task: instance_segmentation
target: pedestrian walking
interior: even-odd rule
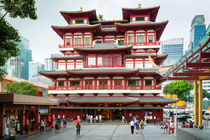
[[[164,131],[163,134],[167,134],[168,130],[168,124],[166,119],[163,124],[164,125],[163,128]]]
[[[63,127],[66,128],[67,122],[67,121],[64,117],[63,122]]]
[[[134,124],[135,124],[133,120],[130,121],[131,130],[131,134],[135,133],[134,132]]]
[[[156,116],[154,115],[153,119],[154,117],[154,124],[156,124]]]
[[[125,117],[123,115],[122,118],[121,123],[124,123],[125,121]]]
[[[76,129],[76,135],[79,136],[80,135],[81,125],[78,123],[77,122]]]
[[[152,122],[152,116],[151,114],[149,118],[150,122],[151,124]]]
[[[98,116],[96,114],[96,119],[95,117],[96,120],[96,124],[98,121]]]
[[[55,129],[57,133],[59,129],[59,128],[58,124],[59,126],[58,119],[56,119],[55,125]]]
[[[102,117],[103,116],[99,115],[99,120],[101,124],[102,121]]]
[[[136,132],[137,135],[140,127],[139,126],[139,121],[137,119],[135,122]]]
[[[41,120],[41,132],[44,132],[44,128],[45,124],[43,120]]]
[[[175,129],[174,120],[173,120],[170,122],[168,134],[170,134],[171,130],[173,134],[174,132],[174,127]]]
[[[92,123],[93,117],[93,115],[90,115],[90,123]]]
[[[144,120],[141,120],[140,125],[142,131],[144,128]]]

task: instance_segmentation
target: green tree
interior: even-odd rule
[[[101,14],[98,15],[98,20],[101,21],[105,20],[103,19],[103,15]]]
[[[177,95],[179,99],[187,101],[188,96],[190,95],[190,91],[193,89],[193,85],[192,84],[188,84],[188,81],[182,80],[178,81],[172,82],[166,85],[163,89],[163,93],[166,94],[175,94]]]
[[[7,93],[14,94],[12,93],[27,95],[37,96],[38,89],[37,91],[37,89],[34,85],[27,82],[13,82],[9,84],[6,86]]]
[[[17,47],[18,43],[20,40],[20,38],[16,29],[14,29],[5,19],[5,17],[8,13],[11,18],[21,17],[19,18],[26,18],[35,19],[37,18],[35,4],[35,0],[0,0],[0,81],[5,72],[3,68],[1,67],[5,65],[5,64],[9,58],[17,56],[19,54],[19,50]]]
[[[203,89],[202,91],[203,95],[203,98],[210,98],[210,94],[206,91],[208,90]]]

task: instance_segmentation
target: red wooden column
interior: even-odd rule
[[[124,115],[126,122],[127,120],[127,111],[128,110],[124,109]]]
[[[65,69],[67,69],[67,60],[65,60]]]
[[[66,90],[68,90],[68,78],[66,78]]]
[[[5,136],[5,104],[1,104],[3,105],[0,105],[0,138]]]
[[[81,109],[80,112],[80,119],[83,120],[83,109]]]
[[[124,87],[126,90],[127,86],[127,81],[128,80],[124,79]]]
[[[116,87],[114,86],[113,88],[113,80],[111,76],[110,78],[110,89],[114,89]]]
[[[94,117],[96,117],[96,109],[94,109]]]
[[[94,78],[94,89],[97,89],[97,80],[98,79]]]
[[[54,82],[54,86],[56,90],[57,88],[57,80],[55,78]]]
[[[111,108],[110,111],[109,120],[113,120],[113,110]]]

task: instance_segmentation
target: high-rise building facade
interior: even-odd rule
[[[54,82],[54,86],[48,88],[48,93],[57,97],[60,101],[60,106],[50,108],[52,113],[57,117],[58,115],[76,119],[78,115],[83,121],[85,114],[91,114],[95,117],[97,115],[103,115],[103,119],[107,119],[111,120],[118,119],[123,115],[127,121],[131,120],[136,114],[141,120],[146,115],[156,116],[159,120],[163,121],[163,108],[167,108],[166,105],[177,101],[160,96],[161,90],[161,84],[164,79],[158,72],[159,65],[166,59],[167,54],[157,54],[161,46],[159,41],[168,21],[160,22],[156,22],[156,17],[160,6],[148,8],[122,8],[123,20],[97,21],[96,10],[68,12],[61,12],[68,24],[67,26],[52,26],[53,30],[63,39],[63,44],[58,46],[63,56],[55,56],[51,58],[56,64],[56,69],[39,73],[49,78]]]
[[[21,41],[18,46],[20,53],[20,55],[16,57],[10,58],[6,64],[5,67],[6,71],[9,76],[20,78],[27,80],[28,80],[29,74],[29,62],[30,58],[29,56],[30,52],[29,47],[29,40],[22,36],[21,37]]]
[[[162,65],[165,66],[167,66],[175,64],[183,55],[183,38],[174,38],[176,39],[172,39],[164,41],[161,44],[161,49],[163,54],[168,54],[168,56],[165,61],[164,61]]]
[[[39,73],[40,71],[44,71],[45,69],[44,68],[44,64],[39,63],[39,62],[38,62],[33,61],[29,62],[29,80],[31,80],[31,79],[40,75]]]
[[[51,58],[45,58],[45,70],[56,70],[56,69],[57,66],[55,62],[50,59],[53,57],[58,57],[63,55],[60,54],[51,54]]]
[[[202,38],[206,31],[206,27],[204,15],[196,15],[193,19],[191,24],[190,37],[190,42],[188,50],[189,49],[190,49],[194,47],[199,41]]]

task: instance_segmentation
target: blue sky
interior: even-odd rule
[[[62,39],[51,29],[51,25],[67,25],[64,19],[60,14],[59,11],[72,11],[79,10],[82,5],[83,10],[87,10],[96,9],[96,14],[103,14],[105,20],[116,19],[122,19],[122,13],[121,8],[134,8],[138,7],[138,4],[141,3],[143,8],[156,6],[160,5],[160,9],[157,18],[157,22],[169,20],[169,22],[162,35],[161,41],[170,39],[175,38],[184,37],[184,45],[186,50],[189,43],[190,33],[190,25],[192,20],[195,15],[203,14],[205,16],[207,27],[210,22],[210,11],[209,7],[210,3],[210,0],[36,0],[36,5],[38,18],[37,20],[23,19],[15,18],[17,19],[12,19],[7,16],[7,20],[18,30],[20,34],[27,38],[30,42],[30,46],[29,46],[33,53],[33,60],[45,63],[44,62],[44,58],[50,57],[50,53],[60,53],[58,47],[59,44],[62,44]]]

